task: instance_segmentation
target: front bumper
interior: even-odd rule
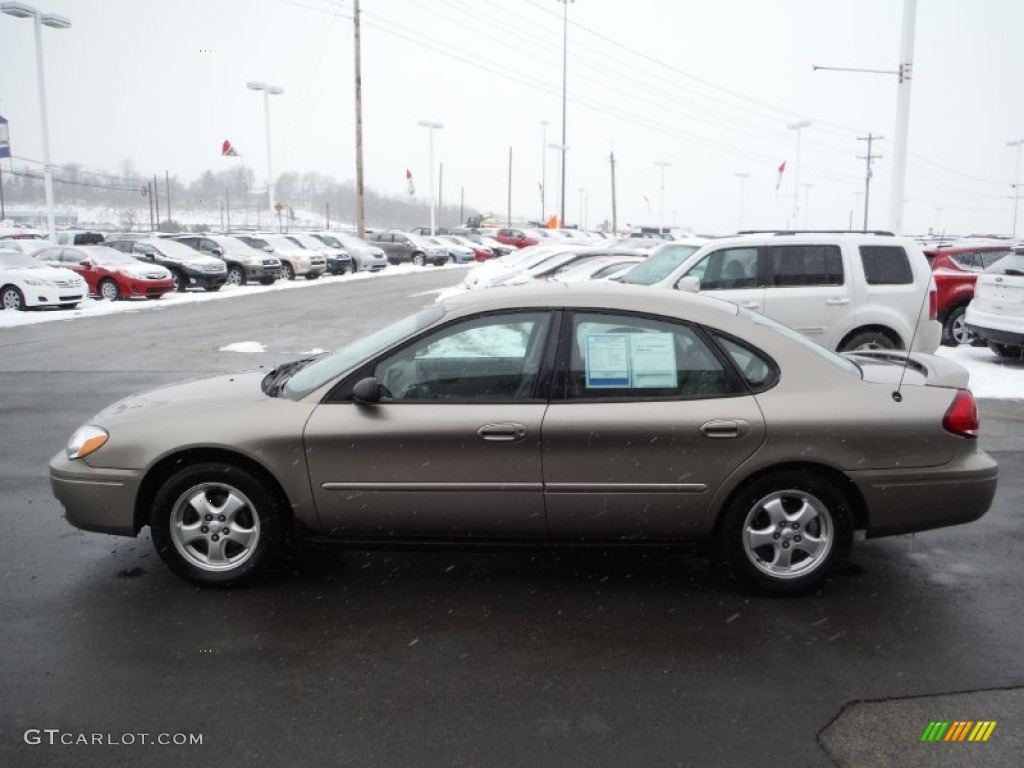
[[[31,308],[72,304],[84,301],[88,292],[85,287],[73,288],[67,288],[44,286],[33,286],[24,292],[25,306]]]
[[[186,287],[194,287],[209,288],[223,286],[227,280],[226,272],[211,273],[186,271],[184,276]]]
[[[908,533],[967,523],[978,519],[988,511],[997,488],[998,466],[996,461],[983,451],[977,450],[965,454],[946,465],[928,468],[858,471],[846,472],[848,476],[862,493],[868,512],[867,537],[871,538]]]
[[[280,279],[282,275],[282,269],[280,265],[272,266],[268,266],[260,264],[254,265],[249,264],[244,267],[247,279],[258,280],[272,278],[275,280]]]
[[[84,530],[126,536],[135,536],[138,532],[134,520],[135,503],[143,474],[143,470],[98,469],[91,467],[82,460],[69,460],[63,450],[50,460],[50,476],[52,492],[65,509],[65,519],[74,526]]]

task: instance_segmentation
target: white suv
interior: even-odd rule
[[[985,340],[991,350],[1002,357],[1024,358],[1024,249],[1019,249],[1000,259],[986,269],[977,279],[974,296],[966,311],[965,320],[968,330],[978,337]]]
[[[624,275],[619,281],[704,292],[764,314],[804,334],[824,346],[837,351],[898,348],[933,353],[941,341],[941,325],[936,318],[936,288],[929,265],[919,245],[909,239],[885,233],[859,232],[764,232],[712,239],[681,261],[670,245],[656,250],[648,260]],[[668,271],[659,267],[661,261],[674,263]]]

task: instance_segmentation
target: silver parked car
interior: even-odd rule
[[[50,462],[52,487],[73,526],[132,537],[148,524],[158,553],[177,575],[205,586],[238,583],[265,567],[281,547],[285,529],[362,545],[465,540],[541,545],[564,543],[671,544],[693,539],[719,541],[736,573],[758,588],[782,593],[816,587],[846,555],[856,530],[882,536],[971,522],[987,512],[996,489],[997,466],[975,440],[979,420],[965,370],[954,362],[922,353],[876,351],[840,356],[765,317],[724,301],[672,291],[596,283],[546,285],[472,292],[423,310],[332,353],[289,363],[274,369],[212,376],[129,397],[90,418]]]

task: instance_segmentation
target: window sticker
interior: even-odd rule
[[[586,335],[586,388],[617,388],[628,387],[630,383],[629,356],[629,340],[627,334],[617,334],[600,333]]]
[[[632,376],[631,386],[635,388],[677,388],[677,372],[673,334],[666,332],[648,333],[630,334],[630,361]]]
[[[595,333],[586,335],[586,388],[674,388],[678,386],[674,339],[672,333]]]

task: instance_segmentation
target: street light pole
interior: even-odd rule
[[[671,166],[671,163],[666,161],[655,161],[654,165],[658,166],[660,170],[660,207],[658,227],[659,234],[663,232],[665,219],[664,194],[664,187],[665,169]]]
[[[0,11],[17,18],[32,18],[34,23],[37,66],[37,80],[40,105],[44,168],[44,184],[47,212],[48,236],[52,241],[55,237],[55,218],[53,184],[48,131],[48,122],[42,50],[42,36],[41,29],[43,25],[57,29],[65,29],[71,26],[70,20],[60,15],[42,13],[33,7],[21,2],[2,2],[0,6]]]
[[[802,129],[808,127],[813,123],[809,120],[805,119],[787,125],[788,129],[796,131],[796,161],[794,167],[794,185],[793,200],[792,223],[793,227],[797,227],[797,216],[799,209],[799,193],[800,185],[799,181],[800,171],[801,141]]]
[[[558,225],[561,227],[565,226],[564,213],[564,201],[565,197],[564,178],[564,169],[561,180],[561,188],[560,192],[561,198],[561,206]],[[552,149],[557,150],[561,152],[561,158],[562,168],[565,169],[565,154],[569,148],[566,144],[550,143],[547,146]]]
[[[1005,142],[1008,147],[1016,147],[1016,163],[1014,187],[1014,210],[1012,236],[1016,238],[1017,228],[1020,182],[1020,170],[1021,148],[1024,143],[1024,138]]]
[[[745,185],[746,179],[750,177],[750,173],[738,172],[734,174],[740,181],[739,196],[739,206],[738,231],[743,229]]]
[[[432,237],[435,233],[435,202],[434,179],[434,131],[444,127],[442,123],[424,120],[420,120],[417,124],[428,129],[429,135],[429,184],[431,192],[430,197],[430,233]]]
[[[542,174],[540,195],[541,199],[541,209],[542,213],[540,221],[543,224],[546,220],[546,207],[545,203],[546,185],[546,165],[547,143],[547,128],[550,123],[546,120],[541,120],[540,124],[542,127]]]
[[[274,196],[274,178],[272,170],[271,139],[269,108],[269,95],[279,95],[283,93],[283,88],[256,81],[249,81],[246,86],[251,90],[262,91],[264,96],[267,168],[268,206],[272,216],[275,204]]]
[[[565,219],[566,163],[566,155],[564,150],[567,145],[566,112],[567,98],[567,22],[568,4],[576,0],[557,0],[564,5],[563,14],[563,72],[562,95],[562,134],[561,139],[562,151],[561,160],[560,223],[564,226]]]

